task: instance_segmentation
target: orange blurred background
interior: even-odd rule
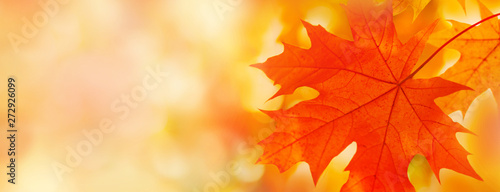
[[[0,6],[0,72],[5,82],[0,83],[0,90],[7,90],[7,77],[16,76],[18,109],[17,170],[16,186],[8,183],[7,168],[1,168],[0,190],[12,192],[41,191],[96,191],[241,192],[303,192],[338,191],[348,178],[348,172],[343,171],[356,149],[354,144],[333,160],[320,179],[318,185],[314,186],[307,164],[302,163],[281,174],[274,166],[253,164],[263,150],[255,144],[273,131],[274,122],[258,110],[288,107],[302,100],[314,98],[317,93],[309,88],[300,88],[294,94],[266,101],[278,88],[260,71],[248,66],[283,52],[282,41],[305,48],[311,45],[300,20],[305,20],[313,24],[320,24],[333,34],[347,39],[351,38],[349,25],[341,4],[347,0],[153,0],[149,1],[119,0],[2,0]],[[500,132],[496,120],[498,109],[494,97],[487,91],[477,99],[468,112],[457,112],[450,115],[478,135],[458,135],[463,146],[473,154],[468,160],[485,181],[478,181],[450,170],[442,170],[440,184],[423,157],[417,156],[410,166],[408,174],[417,191],[500,191]],[[473,23],[480,20],[476,0],[467,0],[467,16],[458,2],[453,0],[433,0],[413,22],[413,11],[410,7],[393,18],[402,42],[438,18]],[[417,76],[423,78],[439,75],[443,70],[443,61],[450,66],[460,56],[455,50],[444,50]],[[8,144],[3,130],[0,142],[0,165],[6,167]],[[481,0],[495,13],[500,12],[500,2],[493,0]],[[115,129],[106,133],[102,130],[102,121],[110,123]],[[428,45],[422,57],[428,57],[436,48]],[[7,111],[2,109],[0,121],[7,122]],[[0,95],[1,101],[7,101],[7,95]],[[145,81],[156,85],[146,88]],[[7,125],[2,123],[2,130],[7,129]]]

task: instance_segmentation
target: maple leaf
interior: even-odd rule
[[[500,98],[500,34],[500,29],[499,20],[484,5],[480,4],[481,14],[484,19],[476,24],[471,25],[454,21],[450,21],[453,25],[451,29],[446,30],[434,33],[430,38],[429,43],[439,46],[442,45],[457,34],[463,34],[448,44],[446,48],[456,49],[462,54],[458,62],[441,75],[443,78],[465,85],[474,89],[474,91],[463,91],[455,93],[443,99],[436,100],[438,104],[446,113],[450,113],[456,110],[466,111],[472,101],[480,94],[490,87],[499,100]]]
[[[430,2],[432,0],[394,0],[393,3],[393,15],[397,15],[405,11],[408,7],[412,7],[414,14],[413,19],[414,21],[423,10]],[[457,0],[457,1],[461,6],[463,9],[464,13],[466,13],[466,9],[465,0]]]
[[[423,9],[425,8],[430,1],[431,0],[394,0],[393,3],[393,11],[394,15],[396,15],[403,12],[404,11],[409,7],[412,7],[413,9],[414,15],[413,20],[415,20]]]
[[[298,87],[307,86],[315,89],[320,93],[317,98],[299,103],[291,108],[274,111],[262,111],[277,121],[276,131],[270,136],[259,143],[265,150],[258,162],[264,164],[275,164],[282,173],[300,161],[309,164],[314,182],[317,183],[320,176],[331,160],[353,142],[357,142],[357,151],[346,169],[351,172],[348,180],[341,191],[415,191],[407,176],[408,164],[417,153],[426,157],[434,173],[439,177],[439,169],[446,168],[480,179],[467,160],[469,153],[464,150],[455,137],[456,132],[469,132],[465,128],[454,122],[434,103],[434,99],[448,95],[457,91],[470,88],[438,77],[429,79],[413,79],[414,74],[420,70],[412,71],[436,22],[403,44],[397,37],[392,18],[392,5],[390,1],[376,4],[371,1],[350,0],[345,7],[354,40],[348,41],[327,32],[324,28],[303,22],[311,41],[311,46],[308,50],[285,44],[283,54],[269,58],[266,62],[253,65],[265,72],[268,77],[281,87],[273,97],[293,93]]]
[[[412,8],[414,13],[413,20],[415,20],[418,16],[428,4],[429,4],[431,0],[394,0],[393,3],[393,14],[396,15],[401,13],[405,11],[408,7]],[[463,9],[464,13],[466,13],[466,9],[465,0],[457,0],[457,1],[461,6]]]

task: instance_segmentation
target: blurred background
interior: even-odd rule
[[[0,75],[5,82],[0,83],[0,90],[7,90],[7,77],[15,76],[17,84],[17,172],[16,185],[9,184],[6,165],[8,160],[7,124],[2,122],[0,145],[0,191],[18,192],[37,191],[135,191],[202,192],[307,192],[338,191],[348,178],[348,172],[343,171],[356,149],[354,144],[333,160],[315,187],[307,164],[301,163],[282,174],[272,165],[258,165],[254,163],[263,150],[255,144],[273,132],[274,122],[258,110],[289,107],[304,99],[310,99],[318,95],[313,89],[301,88],[293,94],[266,101],[278,88],[260,71],[248,66],[283,52],[282,41],[308,49],[310,43],[300,19],[316,24],[320,24],[333,34],[347,39],[351,38],[349,25],[341,5],[345,0],[154,0],[147,1],[128,0],[1,0],[0,5]],[[408,174],[417,191],[500,191],[500,136],[497,104],[490,91],[485,91],[466,112],[456,112],[450,115],[478,135],[457,135],[462,143],[473,155],[468,160],[485,181],[479,181],[449,170],[442,170],[440,181],[433,175],[424,157],[417,156],[410,166]],[[473,23],[480,20],[477,2],[473,0],[466,0],[467,16],[457,0],[432,0],[415,19],[412,7],[402,10],[394,19],[400,39],[404,41],[436,19],[441,18]],[[443,70],[443,61],[451,66],[460,54],[453,50],[444,50],[418,76],[423,78],[439,75]],[[500,3],[494,0],[481,0],[493,13],[500,12]],[[428,45],[422,57],[429,56],[436,48]],[[0,121],[7,122],[7,111],[2,109]],[[7,95],[1,94],[0,100],[7,101]],[[115,129],[103,131],[106,125]]]

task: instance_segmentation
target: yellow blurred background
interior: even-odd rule
[[[281,174],[275,166],[253,164],[263,150],[255,145],[273,131],[274,122],[258,110],[288,107],[302,100],[315,97],[315,91],[302,87],[293,94],[266,101],[278,89],[263,73],[248,65],[260,62],[283,51],[282,41],[305,48],[311,45],[300,19],[323,26],[330,32],[347,39],[351,38],[349,25],[341,5],[345,0],[154,0],[147,1],[131,0],[1,0],[0,5],[0,72],[4,82],[0,82],[0,90],[7,90],[7,77],[15,76],[17,84],[17,174],[15,186],[7,182],[8,142],[6,138],[7,123],[1,123],[0,156],[0,191],[16,192],[47,191],[86,191],[251,192],[304,192],[339,191],[349,174],[343,171],[356,149],[355,145],[350,146],[339,156],[334,158],[322,176],[317,186],[313,184],[307,164],[302,163]],[[498,110],[494,97],[487,91],[477,99],[468,112],[450,114],[478,135],[458,135],[462,144],[473,154],[468,159],[485,181],[478,181],[450,170],[442,170],[440,183],[432,173],[424,157],[416,156],[409,169],[410,179],[418,191],[500,191],[500,133],[496,119]],[[475,0],[467,0],[467,16],[456,0],[433,0],[414,21],[411,7],[393,18],[402,42],[438,18],[474,23],[480,19]],[[422,78],[439,75],[443,70],[443,60],[451,64],[460,56],[455,50],[445,50],[417,76]],[[500,11],[500,3],[494,0],[481,0],[495,13]],[[428,46],[422,58],[430,55],[436,48]],[[7,111],[2,109],[0,121],[7,122]],[[7,95],[1,95],[0,100],[7,101]],[[104,132],[106,126],[115,128]]]

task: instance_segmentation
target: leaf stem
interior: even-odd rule
[[[467,32],[471,29],[488,20],[496,17],[500,16],[500,12],[496,14],[492,15],[483,19],[476,23],[470,26],[459,33],[452,38],[450,39],[436,50],[428,59],[424,61],[424,63],[420,66],[412,73],[402,81],[401,82],[400,84],[411,78],[417,73],[428,63],[443,49],[450,43],[462,35]]]

